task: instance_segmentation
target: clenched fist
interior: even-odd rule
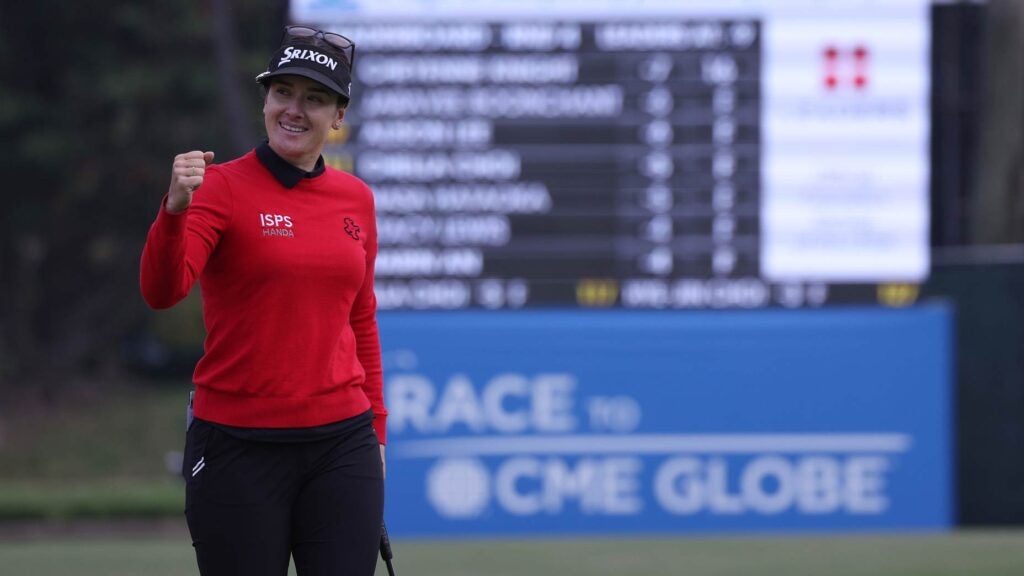
[[[212,151],[193,151],[177,155],[174,160],[166,205],[166,209],[171,213],[179,213],[188,208],[191,203],[193,192],[202,184],[206,167],[213,162],[214,155]]]

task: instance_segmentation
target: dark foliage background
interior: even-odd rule
[[[145,236],[167,184],[171,161],[176,152],[212,148],[223,162],[254,145],[261,132],[260,93],[252,77],[262,69],[284,23],[287,5],[283,0],[132,1],[112,0],[73,3],[56,0],[36,0],[29,2],[3,2],[0,14],[0,65],[4,80],[0,95],[0,170],[4,208],[0,213],[0,380],[6,388],[28,383],[46,392],[72,379],[116,376],[124,369],[125,355],[139,345],[152,318],[137,292],[138,259]]]

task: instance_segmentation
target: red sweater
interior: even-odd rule
[[[260,428],[302,428],[337,422],[373,408],[375,429],[381,442],[386,442],[381,363],[373,283],[377,233],[372,193],[366,184],[352,175],[330,168],[314,178],[302,178],[292,189],[282,185],[252,151],[232,162],[208,166],[202,186],[194,193],[192,205],[180,215],[170,214],[162,207],[148,235],[141,262],[140,284],[143,297],[152,308],[168,308],[186,297],[198,277],[202,292],[204,321],[207,332],[205,351],[195,370],[194,414],[201,419],[232,426]]]

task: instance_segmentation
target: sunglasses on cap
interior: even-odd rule
[[[327,32],[304,26],[286,26],[284,30],[284,35],[282,43],[294,40],[300,40],[319,39],[331,46],[339,50],[348,68],[352,69],[354,62],[355,43],[348,38],[337,33]]]

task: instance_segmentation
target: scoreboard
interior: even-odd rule
[[[928,275],[929,3],[923,0],[753,0],[608,2],[567,0],[470,2],[463,0],[292,0],[291,20],[342,33],[356,42],[352,106],[346,116],[347,129],[326,146],[325,160],[364,179],[375,191],[379,233],[376,290],[380,309],[496,309],[569,306],[652,309],[810,307],[839,303],[900,300]]]

